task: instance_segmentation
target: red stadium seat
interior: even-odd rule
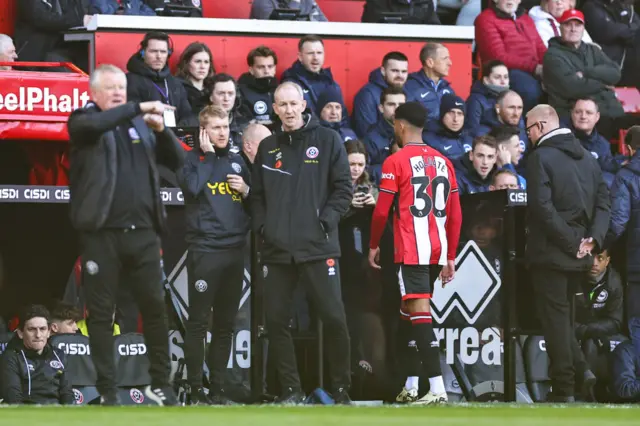
[[[248,19],[250,14],[252,1],[250,0],[235,0],[231,1],[211,0],[203,0],[201,1],[203,12],[203,16],[209,18],[245,19]]]
[[[626,135],[628,130],[626,129],[620,129],[619,132],[619,137],[617,142],[618,152],[623,155],[627,156],[628,154],[626,147],[625,140]]]
[[[361,22],[361,18],[366,1],[362,0],[317,0],[317,3],[329,21],[334,22]]]
[[[640,115],[640,92],[637,88],[633,87],[616,87],[615,90],[616,94],[624,109],[626,113],[636,114]]]

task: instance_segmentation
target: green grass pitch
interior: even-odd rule
[[[9,407],[0,408],[0,425],[93,426],[194,426],[231,425],[254,426],[385,426],[389,425],[406,426],[413,425],[438,426],[494,426],[500,424],[519,426],[549,426],[560,425],[593,426],[640,425],[640,406],[579,405],[575,406],[521,405],[496,404],[492,405],[455,405],[436,407],[345,407],[318,406],[296,407],[258,406],[219,407],[116,407],[112,408],[92,407]]]

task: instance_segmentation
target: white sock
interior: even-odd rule
[[[414,389],[418,390],[419,388],[419,377],[417,376],[411,376],[406,378],[405,387],[407,390]]]
[[[435,377],[429,378],[430,387],[430,391],[435,394],[440,394],[445,392],[444,382],[443,381],[442,376],[439,376]]]

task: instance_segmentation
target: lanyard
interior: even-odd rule
[[[164,83],[165,89],[163,92],[162,88],[157,85],[153,82],[152,83],[164,99],[167,104],[170,104],[169,91],[167,81],[165,78]]]

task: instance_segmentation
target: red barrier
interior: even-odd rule
[[[409,70],[414,71],[420,69],[419,54],[424,42],[413,42],[400,40],[390,41],[356,39],[343,37],[325,37],[325,66],[331,67],[334,78],[342,87],[347,105],[351,109],[353,98],[357,92],[367,81],[371,70],[381,65],[382,58],[388,51],[397,50],[404,52],[409,58]],[[252,36],[235,34],[215,35],[202,35],[171,34],[176,51],[169,62],[174,70],[183,49],[193,41],[205,42],[212,50],[216,71],[232,74],[236,78],[247,71],[246,56],[251,49],[261,44],[266,44],[278,54],[278,76],[297,59],[297,36],[278,37],[274,36]],[[145,32],[133,33],[97,32],[95,38],[95,54],[96,66],[105,63],[110,63],[126,69],[126,64],[130,57],[136,50]],[[459,96],[465,98],[469,95],[471,83],[471,44],[467,42],[443,42],[450,50],[453,63],[448,79]]]

